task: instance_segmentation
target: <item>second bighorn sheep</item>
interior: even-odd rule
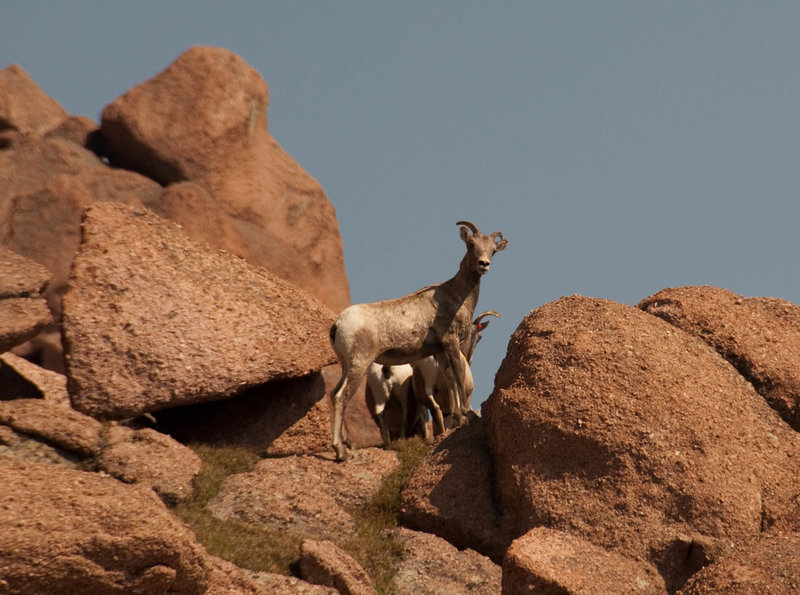
[[[331,394],[333,405],[332,441],[337,460],[344,460],[347,455],[346,447],[347,433],[344,424],[344,410],[372,362],[392,365],[408,363],[441,352],[454,374],[454,381],[461,399],[464,394],[464,365],[459,344],[471,336],[472,320],[479,295],[481,277],[489,270],[492,257],[508,245],[500,230],[486,236],[471,222],[459,220],[460,236],[468,247],[456,275],[443,283],[426,287],[406,296],[379,302],[352,305],[344,310],[331,327],[330,337],[332,346],[342,365],[342,377]]]
[[[473,322],[471,335],[461,343],[461,351],[464,362],[464,379],[465,393],[463,401],[459,401],[446,362],[442,362],[440,356],[431,356],[412,363],[413,373],[413,391],[419,403],[423,404],[430,412],[435,430],[441,433],[445,431],[445,415],[451,415],[459,426],[471,411],[470,398],[474,385],[470,367],[476,346],[481,339],[483,330],[490,322],[482,320],[487,316],[501,317],[497,312],[489,310],[478,315]],[[425,439],[429,439],[428,430],[424,429]]]

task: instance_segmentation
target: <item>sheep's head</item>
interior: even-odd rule
[[[508,245],[508,240],[504,238],[502,232],[496,231],[489,236],[482,234],[474,224],[468,221],[460,221],[456,224],[460,226],[460,236],[467,246],[467,254],[464,259],[469,259],[471,267],[474,271],[481,275],[489,271],[491,260],[495,253],[504,249]]]
[[[473,321],[473,325],[472,332],[468,340],[462,343],[461,348],[469,364],[471,364],[474,353],[477,343],[481,340],[483,330],[489,325],[489,320],[484,320],[485,317],[490,315],[495,317],[500,318],[500,314],[492,310],[487,310],[478,315]]]

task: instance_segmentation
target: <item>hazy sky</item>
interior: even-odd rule
[[[454,275],[464,251],[455,222],[467,218],[488,233],[501,229],[510,242],[483,281],[479,310],[495,309],[504,316],[488,328],[474,358],[476,408],[489,395],[510,335],[529,310],[573,292],[633,304],[667,286],[712,284],[749,296],[777,296],[800,304],[797,221],[800,217],[800,2],[779,1],[479,2],[351,2],[64,1],[4,0],[0,4],[0,68],[16,62],[70,113],[98,119],[104,106],[135,85],[159,73],[191,45],[220,45],[240,55],[263,76],[270,88],[269,122],[272,135],[323,187],[337,211],[353,303],[399,296]]]

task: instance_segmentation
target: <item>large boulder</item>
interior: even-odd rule
[[[42,296],[45,286],[51,277],[50,273],[40,265],[0,246],[0,354],[34,336],[52,322],[52,317]]]
[[[334,359],[327,335],[334,315],[313,297],[264,270],[258,270],[230,254],[213,251],[190,240],[177,225],[148,211],[112,203],[99,203],[88,209],[83,224],[83,244],[74,262],[70,287],[64,298],[63,327],[71,403],[78,410],[100,418],[122,418],[170,407],[224,398],[268,381],[304,376],[319,370]]]
[[[13,594],[50,593],[204,593],[209,585],[207,554],[187,528],[171,514],[151,490],[136,486],[127,486],[110,477],[48,465],[0,461],[0,527],[0,591]]]
[[[643,300],[638,307],[703,340],[733,365],[756,389],[787,423],[800,432],[800,310],[800,306],[777,298],[747,298],[724,289],[710,286],[667,288]]]
[[[513,518],[520,534],[540,525],[560,530],[630,558],[648,561],[662,573],[668,590],[674,590],[703,565],[715,559],[732,545],[755,541],[767,526],[795,528],[800,522],[800,501],[796,500],[800,473],[800,439],[733,368],[702,341],[640,310],[606,300],[574,296],[549,303],[526,316],[510,340],[507,354],[497,374],[494,392],[484,404],[500,500],[505,513]]]
[[[61,124],[69,116],[60,104],[45,94],[28,75],[23,68],[17,65],[11,65],[0,71],[0,135],[7,135],[11,131],[23,135],[41,135]]]
[[[193,229],[194,236],[272,270],[279,276],[309,291],[336,312],[349,305],[349,290],[344,269],[343,252],[334,209],[319,184],[289,156],[267,132],[268,87],[260,75],[235,54],[221,48],[195,47],[185,52],[163,72],[128,91],[104,109],[100,132],[105,152],[113,164],[143,173],[164,185],[189,181],[207,190],[220,212],[237,229],[239,237],[218,233],[217,228]],[[170,205],[166,208],[179,218],[197,202],[197,193],[169,197]]]

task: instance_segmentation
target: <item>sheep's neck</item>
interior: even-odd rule
[[[467,308],[471,316],[477,305],[480,289],[481,275],[475,271],[468,261],[467,255],[462,259],[458,273],[449,281],[462,306]]]

